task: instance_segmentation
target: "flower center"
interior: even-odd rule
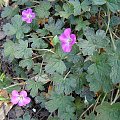
[[[27,17],[30,18],[32,17],[31,14],[28,14]]]
[[[68,38],[68,42],[71,42],[72,41],[71,38]]]
[[[19,96],[19,99],[20,101],[23,100],[23,96]]]

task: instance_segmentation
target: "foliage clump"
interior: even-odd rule
[[[12,70],[16,73],[14,77],[18,80],[16,84],[12,77],[9,83],[6,77],[0,81],[0,89],[5,89],[10,92],[15,89],[19,91],[23,89],[30,92],[30,97],[37,100],[41,107],[45,107],[50,113],[49,120],[83,120],[81,119],[90,120],[119,120],[120,118],[119,111],[120,113],[120,102],[116,103],[120,95],[119,91],[120,77],[120,38],[119,34],[120,22],[120,0],[41,0],[37,1],[33,0],[11,0],[10,5],[14,5],[14,7],[6,6],[2,12],[1,17],[5,19],[10,19],[10,22],[3,25],[3,29],[5,33],[9,37],[4,44],[4,58],[10,62],[13,66]],[[22,87],[18,86],[22,84]]]

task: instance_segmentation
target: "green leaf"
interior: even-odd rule
[[[76,77],[76,85],[75,92],[76,94],[80,94],[82,90],[83,86],[87,83],[85,76],[86,78],[86,74],[84,73],[80,74],[82,75],[78,75],[74,76]]]
[[[10,87],[13,80],[10,78],[6,77],[2,80],[4,81],[0,81],[0,89],[6,88],[7,92],[10,93],[14,90],[20,90],[20,87],[18,86],[14,86],[7,88],[9,85]]]
[[[102,5],[106,3],[108,1],[104,0],[92,0],[94,6],[95,5]]]
[[[29,91],[30,89],[30,95],[33,97],[37,96],[38,92],[38,90],[44,90],[44,88],[42,83],[38,81],[35,81],[32,79],[27,81],[27,85],[26,86]]]
[[[5,74],[3,73],[1,73],[0,77],[0,81],[3,82],[5,78]]]
[[[79,39],[78,47],[79,46],[81,48],[84,55],[93,55],[94,52],[98,50],[97,49],[101,48],[105,48],[109,43],[110,41],[106,35],[105,31],[101,30],[97,30],[96,33],[96,35],[93,28],[86,28],[86,30],[84,32],[85,37],[86,35],[87,41],[82,39]]]
[[[64,90],[65,94],[69,94],[73,92],[71,91],[74,91],[76,86],[76,78],[74,76],[70,75],[69,76],[69,77],[65,79],[64,86]]]
[[[20,67],[18,62],[14,61],[13,68],[15,73],[17,74],[15,75],[21,78],[27,78],[27,73],[23,70],[24,69]]]
[[[34,78],[35,80],[43,83],[44,84],[48,83],[50,80],[47,74],[38,75],[40,74],[36,75]]]
[[[45,28],[53,34],[53,36],[57,35],[61,33],[62,33],[61,27],[62,28],[64,24],[63,20],[59,19],[55,22],[55,20],[54,19],[50,17],[48,23],[49,24],[45,24]]]
[[[56,74],[55,76],[54,74],[53,80],[54,86],[55,84],[55,89],[56,93],[60,94],[63,93],[68,94],[72,93],[73,90],[74,92],[76,85],[76,78],[75,80],[74,76],[70,75],[68,78],[64,79],[63,78],[61,75]]]
[[[4,101],[8,100],[8,99],[2,96],[0,96],[0,101]]]
[[[84,86],[80,93],[80,97],[85,98],[87,98],[85,99],[89,102],[92,102],[93,101],[95,96],[94,93],[95,92],[90,91],[90,89],[89,88]]]
[[[104,92],[108,92],[110,91],[112,86],[110,85],[112,85],[110,77],[110,74],[111,68],[107,62],[106,64],[106,58],[107,60],[106,56],[108,56],[104,54],[102,55],[98,55],[95,57],[96,61],[95,63],[89,66],[88,70],[88,74],[86,76],[88,82],[91,82],[89,83],[90,89],[90,90],[96,92],[102,89],[103,89]]]
[[[14,0],[12,1],[16,1],[16,4],[19,5],[23,5],[30,0]]]
[[[94,30],[95,29],[90,28],[86,28],[85,33],[84,33],[88,41],[93,44],[98,48],[104,48],[108,45],[110,41],[106,36],[106,34],[104,30],[97,30],[95,35]]]
[[[76,30],[80,31],[81,29],[85,30],[86,28],[87,25],[88,27],[89,23],[87,20],[85,21],[84,22],[82,18],[78,18],[80,19],[76,20],[76,24],[77,24],[75,28]]]
[[[12,6],[6,6],[8,7],[4,7],[4,9],[1,14],[2,19],[3,18],[7,17],[10,18],[16,14],[17,14],[19,9],[18,10],[18,6],[17,8],[10,7]]]
[[[84,102],[82,101],[80,97],[76,97],[75,100],[75,105],[77,116],[79,116],[83,113],[85,106]]]
[[[60,17],[62,17],[68,19],[70,15],[74,14],[74,6],[73,5],[64,3],[63,6],[63,10],[65,11],[60,11],[59,13]]]
[[[34,48],[39,48],[37,49],[43,48],[47,48],[48,46],[44,41],[42,38],[38,38],[38,36],[32,36],[32,38],[29,38],[30,42],[32,42],[31,47]]]
[[[82,50],[83,55],[86,55],[84,56],[88,55],[92,55],[94,52],[95,50],[96,52],[95,47],[93,44],[86,40],[80,39],[79,40],[78,46],[79,44],[79,46]]]
[[[74,6],[74,16],[80,15],[81,11],[81,5],[79,0],[72,0],[74,1],[70,1],[68,2]]]
[[[10,40],[9,40],[5,42],[4,45],[4,54],[7,59],[8,57],[8,60],[12,61],[14,59],[14,55],[15,51],[14,50],[15,44]]]
[[[5,23],[7,24],[3,25],[3,29],[6,35],[11,36],[9,35],[14,35],[16,32],[17,31],[16,28],[9,23]]]
[[[57,44],[55,47],[55,53],[57,53],[53,55],[53,58],[55,58],[63,60],[67,57],[68,53],[63,52],[63,50],[61,48],[60,44]]]
[[[60,42],[58,36],[56,35],[53,39],[52,41],[54,45],[55,45]]]
[[[114,54],[114,56],[110,56],[109,60],[110,58],[110,62],[109,63],[112,68],[111,69],[110,78],[111,78],[113,83],[116,84],[120,82],[120,78],[119,80],[120,76],[120,69],[119,64],[120,66],[120,61],[118,57],[119,56],[115,56]]]
[[[64,81],[65,81],[61,75],[57,74],[55,76],[54,74],[53,80],[52,78],[53,82],[53,83],[55,86],[54,85],[55,88],[55,92],[58,94],[64,93]]]
[[[3,29],[6,35],[10,36],[16,34],[16,37],[17,39],[24,38],[24,33],[28,33],[30,29],[30,27],[29,26],[25,24],[24,26],[23,23],[23,22],[20,15],[16,15],[12,18],[11,19],[11,25],[10,23],[6,23],[3,27]]]
[[[5,4],[4,0],[0,0],[0,7],[4,5]]]
[[[13,86],[11,87],[6,89],[9,94],[10,92],[10,95],[13,90],[17,90],[20,91],[21,87],[19,86]]]
[[[27,67],[28,70],[30,70],[33,66],[34,63],[32,59],[23,59],[25,60],[21,60],[19,63],[19,67],[20,66],[23,68]]]
[[[15,47],[15,51],[16,51],[14,55],[15,55],[15,58],[28,58],[32,56],[32,49],[30,48],[28,48],[28,41],[19,40],[19,43],[16,43]]]
[[[120,24],[120,17],[116,16],[112,16],[110,22],[110,26],[112,27],[116,26]]]
[[[113,46],[109,46],[107,49],[107,51],[109,55],[109,60],[108,58],[109,61],[108,62],[111,67],[111,72],[110,70],[111,74],[110,72],[110,78],[111,78],[113,83],[115,84],[120,82],[119,78],[120,76],[119,72],[120,73],[119,63],[120,65],[120,56],[119,58],[120,54],[120,43],[119,39],[115,41],[116,49],[116,51],[113,50]]]
[[[31,117],[27,111],[23,116],[23,119],[21,118],[17,118],[17,120],[35,120],[36,119],[32,118]]]
[[[90,116],[85,115],[85,120],[98,120],[96,119],[95,119],[95,115],[92,111],[89,115]],[[79,119],[82,120],[84,119]]]
[[[62,111],[60,111],[58,114],[59,118],[62,120],[76,120],[76,117],[74,113],[75,112],[75,108],[70,106],[71,105],[69,105],[65,107],[65,111],[60,112]]]
[[[51,115],[49,118],[48,116],[48,120],[61,120],[56,116],[52,117]]]
[[[40,34],[40,36],[44,37],[45,36],[48,34],[48,31],[44,28],[40,29],[39,28],[36,32]]]
[[[34,64],[33,69],[32,67],[33,70],[33,74],[36,74],[40,73],[41,68],[41,64],[37,63],[39,64]]]
[[[4,77],[3,81],[0,81],[0,89],[4,88],[10,85],[12,81],[12,80],[8,78],[9,79],[5,78]]]
[[[53,57],[51,58],[50,59],[45,67],[46,72],[50,74],[54,74],[54,72],[56,72],[62,74],[63,74],[64,71],[66,71],[66,67],[63,61],[59,59]]]
[[[59,94],[61,95],[55,94],[57,93],[52,93],[52,94],[49,101],[45,103],[46,107],[51,113],[58,109],[58,112],[65,111],[64,109],[66,105],[66,107],[70,105],[72,108],[73,105],[72,100],[73,102],[74,98],[70,96],[66,96]]]
[[[95,120],[119,120],[120,118],[120,113],[119,115],[120,111],[120,103],[116,103],[112,105],[109,104],[111,103],[105,102],[103,104],[98,106],[96,109],[97,113],[99,114],[97,115]]]
[[[108,0],[107,3],[108,8],[113,12],[115,13],[116,11],[120,10],[120,1],[118,0]]]
[[[47,101],[45,95],[42,94],[42,92],[39,96],[35,97],[35,100],[37,104],[39,103],[42,108],[45,108],[45,104]]]
[[[51,7],[50,2],[46,1],[48,2],[42,1],[40,1],[39,4],[40,5],[36,7],[35,10],[39,18],[48,18],[50,14],[49,10]]]
[[[79,51],[79,47],[75,45],[74,45],[72,49],[72,50],[67,57],[67,61],[69,62],[73,62],[74,64],[78,62],[78,61],[82,62],[83,61],[83,57],[80,55],[78,55]]]
[[[90,8],[90,6],[92,2],[91,0],[85,0],[81,3],[81,7],[84,12],[89,11],[90,11],[91,6]]]

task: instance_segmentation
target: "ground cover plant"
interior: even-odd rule
[[[0,100],[10,102],[15,106],[19,106],[26,109],[26,113],[15,120],[92,120],[120,120],[120,48],[120,0],[11,0],[8,2],[1,0],[0,3],[2,7],[1,17],[3,21],[2,30],[6,36],[3,38],[2,51],[1,49],[2,56],[1,60],[0,81],[0,90],[5,90],[10,95],[6,97],[0,94]],[[37,117],[34,115],[41,109],[48,111],[48,115],[43,118]],[[35,110],[32,114],[28,111],[33,108],[37,104],[40,108]],[[7,68],[3,66],[10,66]]]

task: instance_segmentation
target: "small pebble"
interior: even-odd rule
[[[1,41],[4,37],[5,38],[6,35],[5,34],[3,31],[0,31],[0,39]]]

